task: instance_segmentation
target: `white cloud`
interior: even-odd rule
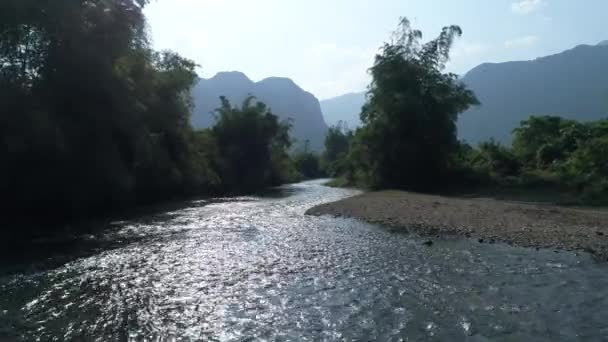
[[[545,0],[519,0],[511,4],[511,9],[514,13],[521,14],[528,14],[538,10],[545,5]]]
[[[506,41],[503,45],[507,48],[527,47],[536,44],[539,40],[540,42],[540,37],[533,35],[527,35],[529,36],[525,36]]]

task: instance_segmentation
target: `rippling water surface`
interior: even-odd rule
[[[102,234],[82,237],[82,245],[98,242],[104,247],[49,270],[25,270],[0,277],[0,340],[81,341],[192,341],[289,340],[340,341],[344,340],[425,341],[608,341],[608,267],[586,256],[481,244],[466,240],[450,239],[438,241],[431,247],[423,246],[424,240],[353,220],[305,216],[304,212],[314,205],[354,195],[355,191],[323,187],[319,181],[291,185],[265,197],[247,197],[209,202],[194,202],[187,208],[127,222],[121,222]]]

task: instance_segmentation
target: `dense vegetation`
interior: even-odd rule
[[[302,150],[295,152],[293,158],[294,165],[297,171],[300,178],[307,179],[316,179],[326,177],[327,175],[323,166],[319,155],[313,152],[309,148],[309,143],[310,142],[306,141]]]
[[[461,141],[450,159],[452,166],[450,179],[439,181],[442,186],[433,191],[455,193],[481,193],[488,196],[535,201],[547,201],[561,204],[608,205],[608,119],[583,123],[554,116],[532,116],[513,131],[513,146],[509,147],[492,140],[473,146]],[[362,165],[357,163],[355,133],[337,126],[330,129],[326,142],[326,152],[323,157],[329,175],[338,179],[332,183],[338,186],[354,185],[371,188],[370,184],[362,182],[357,173]],[[340,150],[338,154],[328,152]],[[404,187],[405,190],[416,189]]]
[[[461,156],[462,165],[473,172],[482,185],[498,186],[503,189],[518,189],[536,192],[549,192],[553,201],[577,204],[608,204],[608,120],[603,120],[583,123],[554,116],[532,116],[513,131],[513,147],[507,147],[493,141],[481,143],[476,149],[463,143]]]
[[[363,125],[354,132],[341,125],[329,129],[323,155],[317,156],[305,146],[303,151],[292,152],[289,122],[282,122],[262,103],[248,97],[240,107],[234,107],[223,97],[214,128],[196,131],[189,122],[192,109],[191,89],[198,80],[195,63],[170,51],[154,52],[149,46],[143,9],[148,0],[86,0],[62,1],[11,0],[0,2],[0,164],[0,188],[7,221],[34,222],[63,221],[175,197],[204,194],[252,192],[265,187],[305,178],[338,177],[349,183],[375,188],[396,188],[419,191],[440,190],[455,184],[526,186],[557,186],[599,202],[608,188],[606,153],[608,149],[608,122],[579,123],[555,117],[533,117],[515,131],[513,149],[491,141],[472,147],[457,140],[455,123],[459,113],[478,103],[475,95],[458,81],[456,75],[443,72],[454,39],[462,34],[458,26],[445,27],[437,38],[422,44],[422,32],[412,29],[404,18],[392,41],[383,45],[370,70],[373,79],[361,115]]]
[[[456,25],[444,28],[439,37],[425,44],[420,43],[421,33],[411,29],[407,19],[403,19],[392,41],[383,46],[371,69],[372,81],[361,114],[363,125],[353,132],[340,125],[329,129],[323,163],[328,175],[338,178],[337,185],[351,184],[373,189],[392,188],[417,191],[449,191],[453,190],[507,192],[547,193],[550,201],[593,204],[608,203],[608,120],[583,123],[552,116],[532,117],[514,131],[513,147],[504,146],[492,140],[473,147],[457,140],[455,123],[458,115],[477,102],[475,95],[459,82],[454,74],[442,73],[454,38],[462,33]]]
[[[437,39],[421,44],[422,33],[411,28],[407,19],[402,19],[391,43],[385,43],[370,70],[373,79],[367,95],[367,101],[362,110],[361,117],[363,125],[351,136],[339,128],[331,129],[327,142],[327,158],[333,169],[330,173],[342,173],[352,182],[366,185],[372,188],[397,188],[422,191],[436,189],[449,180],[455,166],[454,156],[459,146],[456,136],[456,120],[458,114],[477,102],[475,95],[458,82],[456,75],[443,72],[454,39],[462,34],[458,26],[445,27]],[[343,141],[350,141],[350,150],[346,154]],[[338,154],[331,152],[334,148],[338,150]]]
[[[144,18],[140,9],[146,2],[120,1],[19,1],[3,1],[0,8],[0,62],[3,68],[0,75],[1,113],[0,136],[3,141],[0,153],[2,164],[0,187],[10,213],[31,217],[31,213],[44,217],[85,215],[102,207],[118,207],[137,200],[165,196],[198,183],[193,171],[198,167],[197,160],[191,158],[192,134],[188,124],[189,104],[186,94],[195,82],[194,63],[169,52],[157,53],[148,48]]]
[[[217,110],[217,116],[215,125],[211,131],[216,141],[220,156],[220,172],[228,190],[233,192],[248,191],[254,191],[269,185],[277,185],[298,177],[288,154],[288,149],[291,145],[289,134],[291,126],[289,122],[281,123],[263,103],[259,102],[252,104],[254,98],[250,97],[245,100],[241,109],[232,108],[228,100],[222,96],[222,107]]]
[[[143,9],[148,0],[84,0],[64,1],[9,0],[0,2],[0,143],[0,192],[3,196],[3,212],[7,213],[6,221],[59,222],[173,197],[207,193],[252,191],[271,185],[297,179],[298,175],[287,153],[290,145],[288,124],[282,123],[262,104],[248,99],[242,108],[232,108],[226,100],[218,111],[216,126],[210,130],[194,131],[189,123],[192,108],[191,89],[197,81],[194,63],[171,52],[155,52],[149,46]]]

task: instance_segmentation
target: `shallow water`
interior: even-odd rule
[[[427,240],[354,220],[305,216],[304,212],[312,206],[353,195],[356,191],[323,187],[319,181],[291,185],[262,197],[247,197],[211,202],[194,202],[184,209],[131,221],[117,223],[103,234],[82,237],[82,243],[96,241],[103,247],[56,267],[29,268],[0,277],[0,340],[91,341],[305,340],[462,341],[608,341],[608,265],[593,261],[589,256],[478,243],[469,240],[449,239],[437,241],[429,248],[422,243]]]

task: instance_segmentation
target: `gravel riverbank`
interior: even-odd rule
[[[477,239],[481,242],[503,242],[523,247],[551,248],[564,250],[589,252],[604,259],[608,259],[608,211],[603,210],[583,209],[500,201],[491,199],[471,199],[453,198],[396,191],[384,191],[367,193],[343,200],[314,207],[307,211],[309,215],[327,215],[349,217],[406,229],[417,234],[432,236],[440,236],[446,234],[464,236]]]

